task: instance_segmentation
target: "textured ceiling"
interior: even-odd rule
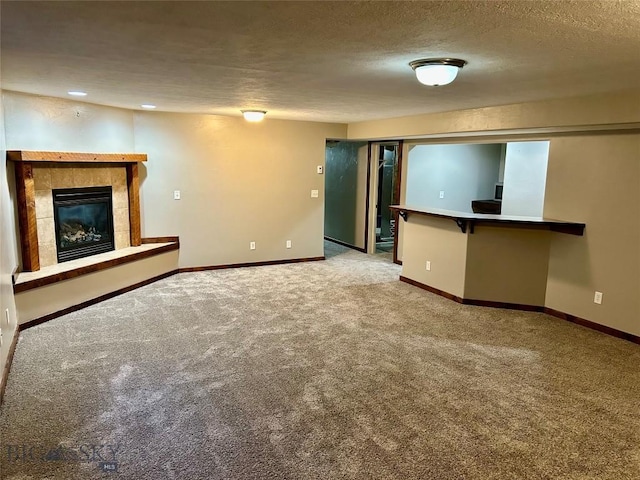
[[[477,1],[411,2],[152,2],[148,1],[18,2],[1,1],[1,68],[3,89],[65,98],[68,89],[86,90],[88,102],[136,109],[142,103],[156,103],[158,110],[238,115],[241,108],[265,108],[271,118],[347,122],[623,90],[640,87],[640,0],[501,1]],[[407,63],[413,59],[442,56],[458,57],[469,61],[455,82],[448,86],[432,88],[419,85]]]

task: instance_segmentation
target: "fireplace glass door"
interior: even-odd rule
[[[94,187],[53,190],[55,230],[58,262],[63,262],[113,250],[115,249],[113,225],[112,186]]]

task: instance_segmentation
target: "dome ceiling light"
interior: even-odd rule
[[[430,58],[412,61],[409,64],[414,71],[419,82],[425,85],[434,86],[439,86],[446,85],[454,81],[460,69],[468,63],[464,60],[451,58]]]
[[[263,120],[267,112],[266,111],[258,110],[241,110],[241,111],[243,115],[244,119],[250,122],[259,122]]]

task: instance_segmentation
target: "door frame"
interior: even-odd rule
[[[377,212],[379,172],[379,167],[378,163],[380,154],[380,148],[385,145],[394,145],[397,149],[396,157],[397,167],[397,175],[391,204],[398,205],[400,201],[402,174],[402,156],[404,144],[404,140],[369,141],[369,154],[367,176],[367,216],[365,224],[366,234],[365,249],[368,254],[376,254],[376,238]],[[393,251],[393,259],[394,263],[400,263],[397,258],[399,226],[398,222],[399,218],[398,212],[394,210],[393,217],[395,224],[395,229]]]
[[[369,183],[370,169],[371,147],[371,141],[359,140],[337,139],[331,139],[327,138],[325,141],[325,151],[324,172],[326,175],[326,151],[329,142],[359,143],[363,144],[358,150],[357,162],[360,164],[360,149],[365,147],[364,143],[366,142],[366,155],[365,153],[366,169],[365,180],[364,184],[365,188],[364,217],[363,234],[364,246],[362,247],[334,238],[325,234],[323,226],[323,239],[337,244],[367,254],[368,230],[369,196]],[[324,200],[326,203],[326,193],[327,183],[325,177],[323,182],[324,186]],[[326,219],[326,204],[323,210],[323,224]],[[362,212],[360,216],[356,215],[357,218],[362,219]],[[358,183],[360,178],[358,174]]]

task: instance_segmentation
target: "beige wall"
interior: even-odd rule
[[[463,233],[452,219],[429,217],[417,214],[410,214],[405,229],[402,275],[406,277],[464,299],[490,301],[537,306],[544,306],[548,267],[550,232],[536,229],[484,226],[476,226],[474,233]],[[426,269],[426,261],[430,261],[430,270]]]
[[[410,214],[409,220],[404,227],[404,259],[402,270],[403,276],[462,298],[465,296],[465,278],[466,270],[468,233],[464,235],[453,220]],[[431,271],[426,270],[426,260],[431,261]]]
[[[630,128],[640,122],[640,93],[631,93],[500,107],[422,116],[418,120],[410,118],[378,121],[356,126],[363,135],[390,137],[402,131],[406,134],[424,135],[427,143],[490,142],[550,139],[550,147],[544,208],[545,217],[585,222],[587,226],[583,237],[557,233],[551,234],[549,263],[545,302],[547,307],[640,336],[640,142],[637,128]],[[399,229],[399,259],[404,260],[406,226],[402,220]],[[407,152],[412,146],[405,142],[401,204],[405,198]],[[602,305],[593,304],[595,290],[605,293]],[[625,130],[606,132],[611,128],[625,124]],[[535,127],[537,134],[528,134],[523,129]],[[353,128],[350,124],[350,136],[356,138]],[[450,138],[461,133],[465,138]],[[600,131],[592,131],[597,124]]]
[[[142,151],[151,155],[143,175],[143,233],[147,236],[179,234],[183,243],[181,266],[196,266],[322,255],[323,176],[315,174],[315,166],[324,162],[324,138],[345,138],[345,125],[268,120],[261,124],[245,124],[241,118],[128,111],[63,100],[4,92],[7,147],[14,149],[113,151]],[[465,135],[492,142],[515,140],[504,132],[519,132],[523,139],[551,139],[545,210],[545,215],[588,223],[585,237],[552,234],[546,306],[640,335],[640,245],[638,225],[640,198],[638,135],[600,134],[589,130],[640,124],[640,92],[628,93],[524,104],[354,124],[349,126],[350,138],[431,137],[431,141],[453,141],[448,136]],[[4,301],[11,307],[11,293],[6,289],[7,276],[15,261],[13,209],[6,191],[6,180],[2,180],[2,236]],[[605,293],[602,306],[593,305],[593,293],[596,289]],[[172,190],[182,189],[183,200],[172,201]],[[320,199],[310,199],[310,189],[319,189]],[[257,251],[248,250],[248,241],[257,241]],[[294,241],[291,251],[284,248],[286,238]],[[535,138],[523,136],[529,130],[538,132]],[[400,225],[401,242],[405,225]]]
[[[142,172],[143,236],[179,235],[181,243],[180,267],[190,267],[323,256],[324,194],[324,176],[316,172],[317,165],[324,165],[325,138],[341,138],[347,133],[345,125],[267,119],[261,123],[249,123],[239,117],[141,112],[135,115],[136,151],[148,153],[149,159]],[[181,200],[173,200],[173,190],[181,190]],[[319,198],[311,198],[311,189],[319,190]],[[285,249],[286,240],[292,240],[292,249]],[[256,250],[249,250],[250,241],[256,241]]]
[[[555,138],[551,141],[545,204],[545,216],[586,222],[585,237],[556,234],[552,236],[546,306],[640,336],[640,134],[627,135],[601,135]],[[602,305],[594,305],[593,298],[596,290],[604,293]]]
[[[325,139],[346,137],[346,125],[273,120],[253,125],[238,117],[137,112],[68,100],[3,92],[6,108],[6,136],[9,149],[106,152],[144,152],[150,159],[141,169],[142,236],[180,235],[181,241],[181,266],[201,266],[323,256],[324,176],[316,173],[316,165],[324,165]],[[182,200],[173,201],[173,190],[182,190]],[[319,198],[310,198],[311,189],[319,189]],[[256,251],[249,250],[249,241],[256,241]],[[292,240],[292,249],[286,249],[285,241]]]
[[[2,344],[0,348],[0,379],[3,374],[7,360],[11,343],[16,333],[17,318],[11,276],[13,269],[17,266],[18,258],[15,237],[14,206],[9,191],[8,171],[6,163],[5,134],[5,125],[2,99],[0,96],[0,330],[2,334]],[[8,308],[10,316],[10,324],[6,323],[5,312]],[[13,174],[11,168],[9,175]]]
[[[630,124],[640,125],[640,90],[622,93],[518,104],[412,116],[391,119],[367,121],[349,124],[348,140],[364,139],[403,138],[452,135],[485,135],[500,131],[559,131],[563,130],[576,131],[576,127],[583,131],[597,127]]]
[[[493,301],[526,305],[544,306],[548,268],[550,235],[550,231],[521,228],[499,227],[481,225],[475,227],[475,232],[469,236],[468,242],[464,297],[468,299]]]
[[[369,146],[361,146],[358,150],[357,178],[356,191],[356,205],[354,234],[356,241],[355,246],[365,249],[365,240],[368,233],[366,230],[367,224],[366,220],[367,214],[367,173],[369,160],[368,156]]]
[[[53,284],[19,293],[14,297],[19,313],[19,323],[22,324],[49,314],[68,308],[144,281],[176,270],[178,263],[178,251],[175,250],[133,262],[73,278]]]
[[[406,189],[407,182],[408,160],[411,150],[416,146],[404,141],[401,159],[401,169],[400,192],[400,197],[399,202],[402,206],[406,204],[406,194],[407,188]],[[404,244],[404,231],[406,222],[400,217],[398,217],[398,225],[396,226],[397,246],[397,260],[401,262],[403,261]]]

